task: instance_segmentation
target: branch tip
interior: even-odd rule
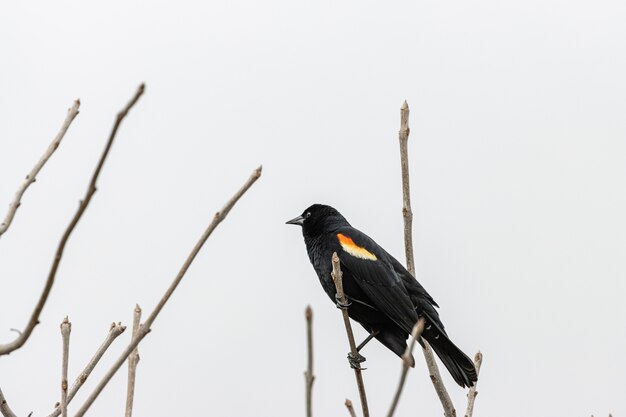
[[[103,151],[91,177],[87,191],[77,210],[65,230],[60,240],[43,290],[27,324],[22,334],[12,342],[0,346],[0,355],[8,354],[24,345],[29,338],[34,328],[39,321],[39,317],[50,294],[65,247],[76,226],[79,222],[96,190],[96,184],[101,171],[112,145],[119,127],[126,113],[121,116],[117,117]],[[77,100],[69,112],[61,130],[42,159],[31,172],[30,178],[34,178],[54,150],[53,146],[62,139],[70,124],[77,114]],[[134,106],[143,92],[143,86],[138,91],[124,109],[127,113]],[[25,187],[18,190],[16,197],[17,204],[25,189]],[[14,216],[14,209],[10,216]],[[30,182],[25,182],[27,187]],[[0,230],[1,235],[4,230]],[[8,225],[4,228],[5,232]]]

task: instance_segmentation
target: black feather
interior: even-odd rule
[[[404,353],[408,336],[419,317],[424,316],[426,321],[422,337],[427,340],[444,365],[458,384],[463,387],[469,387],[478,379],[473,362],[449,338],[435,308],[437,304],[431,296],[423,287],[399,262],[368,236],[351,226],[339,212],[330,206],[316,204],[303,211],[301,224],[309,258],[325,291],[331,299],[335,302],[335,288],[330,274],[332,269],[331,257],[333,252],[338,253],[342,266],[344,290],[348,298],[352,303],[348,310],[349,316],[370,332],[378,332],[375,338],[400,357]]]

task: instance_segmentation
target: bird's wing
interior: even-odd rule
[[[376,308],[388,317],[406,332],[410,333],[418,318],[413,304],[400,278],[389,261],[389,255],[369,237],[353,228],[341,229],[336,235],[341,249],[339,255],[342,266],[351,273],[357,284],[368,297]]]
[[[408,292],[416,307],[418,307],[417,302],[421,302],[426,301],[432,305],[438,307],[438,305],[432,297],[410,272],[395,258],[393,256],[389,255],[390,260],[393,268],[403,281]]]

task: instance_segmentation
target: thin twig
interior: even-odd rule
[[[349,412],[351,417],[357,417],[355,411],[353,407],[352,401],[348,399],[345,400],[345,405]]]
[[[67,242],[71,234],[81,218],[97,189],[96,184],[98,178],[109,152],[118,129],[122,121],[144,92],[145,87],[142,83],[131,100],[117,116],[112,130],[103,152],[93,174],[84,199],[80,201],[77,211],[65,231],[59,243],[45,286],[26,326],[22,333],[13,341],[7,344],[0,345],[0,356],[11,353],[13,351],[20,348],[29,338],[34,328],[39,322],[39,317],[48,298]]]
[[[67,417],[67,408],[68,402],[67,398],[68,390],[68,383],[67,376],[69,357],[69,342],[71,330],[71,324],[66,315],[60,326],[62,337],[62,370],[61,393],[61,405],[60,403],[62,417]]]
[[[416,340],[419,339],[424,328],[425,322],[425,318],[420,317],[414,327],[411,334],[411,339],[402,357],[402,369],[399,383],[393,400],[388,413],[386,417],[392,417],[399,401],[401,393],[403,389],[408,371],[411,365],[412,354]]]
[[[472,417],[475,399],[478,394],[476,390],[477,385],[478,381],[475,381],[473,386],[470,389],[468,393],[468,401],[466,410],[465,417]],[[474,363],[476,370],[476,374],[478,378],[482,362],[483,356],[480,351],[476,353],[474,359]]]
[[[138,348],[135,348],[132,352],[128,359],[128,373],[127,394],[125,414],[125,417],[131,417],[132,415],[134,396],[136,373],[136,369],[140,358],[138,352]],[[137,337],[140,327],[141,313],[143,312],[137,303],[134,310],[132,336],[133,338]]]
[[[403,204],[402,210],[404,222],[404,235],[407,270],[415,277],[415,273],[412,238],[412,215],[410,199],[409,171],[408,156],[408,139],[410,130],[408,125],[409,111],[408,103],[405,100],[401,108],[401,124],[399,135],[402,176]],[[425,339],[423,351],[425,357],[431,380],[441,402],[446,417],[456,417],[456,411],[448,393],[442,381],[438,367],[435,361],[432,349]]]
[[[111,323],[107,336],[92,358],[79,375],[74,382],[68,394],[68,404],[70,403],[76,394],[85,382],[97,364],[114,340],[125,331],[126,327],[121,325],[121,323]],[[57,405],[52,413],[47,417],[58,417],[61,413],[61,409],[60,405]]]
[[[340,266],[340,261],[338,256],[335,251],[332,256],[332,263],[333,269],[331,274],[336,288],[336,298],[341,305],[348,306],[343,287],[342,274]],[[353,367],[356,379],[363,412],[363,417],[369,417],[369,413],[366,394],[361,369],[357,367]],[[347,308],[341,308],[344,323],[346,330],[352,356],[357,357],[358,353],[348,313]]]
[[[0,413],[1,413],[3,417],[17,417],[15,413],[11,410],[1,389],[0,390]]]
[[[309,304],[305,311],[305,315],[307,326],[307,371],[305,371],[306,400],[306,413],[307,417],[312,417],[312,390],[315,377],[313,374],[313,332],[312,328],[313,312],[311,307]]]
[[[410,130],[408,125],[409,117],[409,109],[408,104],[405,100],[401,108],[401,125],[399,134],[401,161],[402,182],[403,196],[403,206],[402,210],[404,222],[404,236],[407,270],[413,274],[415,269],[414,264],[412,234],[412,220],[413,216],[411,207],[410,194],[409,168],[408,155],[408,141]]]
[[[36,181],[36,177],[42,168],[58,147],[72,122],[79,112],[80,102],[77,98],[73,103],[72,107],[68,109],[66,117],[59,131],[56,136],[48,147],[44,154],[25,178],[20,187],[15,194],[13,201],[10,203],[8,211],[4,219],[0,225],[0,236],[6,232],[11,224],[16,213],[21,204],[21,199],[28,187]]]
[[[125,349],[108,372],[105,375],[75,415],[77,417],[82,417],[86,412],[113,376],[126,360],[135,348],[150,331],[154,321],[175,290],[193,261],[206,241],[218,224],[222,222],[234,205],[261,175],[262,167],[257,167],[246,182],[224,206],[214,216],[212,221],[199,240],[189,255],[175,278],[145,322],[141,326],[137,335]]]

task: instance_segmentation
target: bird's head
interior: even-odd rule
[[[315,204],[305,209],[301,215],[291,220],[286,222],[286,224],[301,225],[304,237],[314,237],[331,232],[342,226],[349,226],[349,224],[346,220],[337,210],[330,206],[319,204]]]

